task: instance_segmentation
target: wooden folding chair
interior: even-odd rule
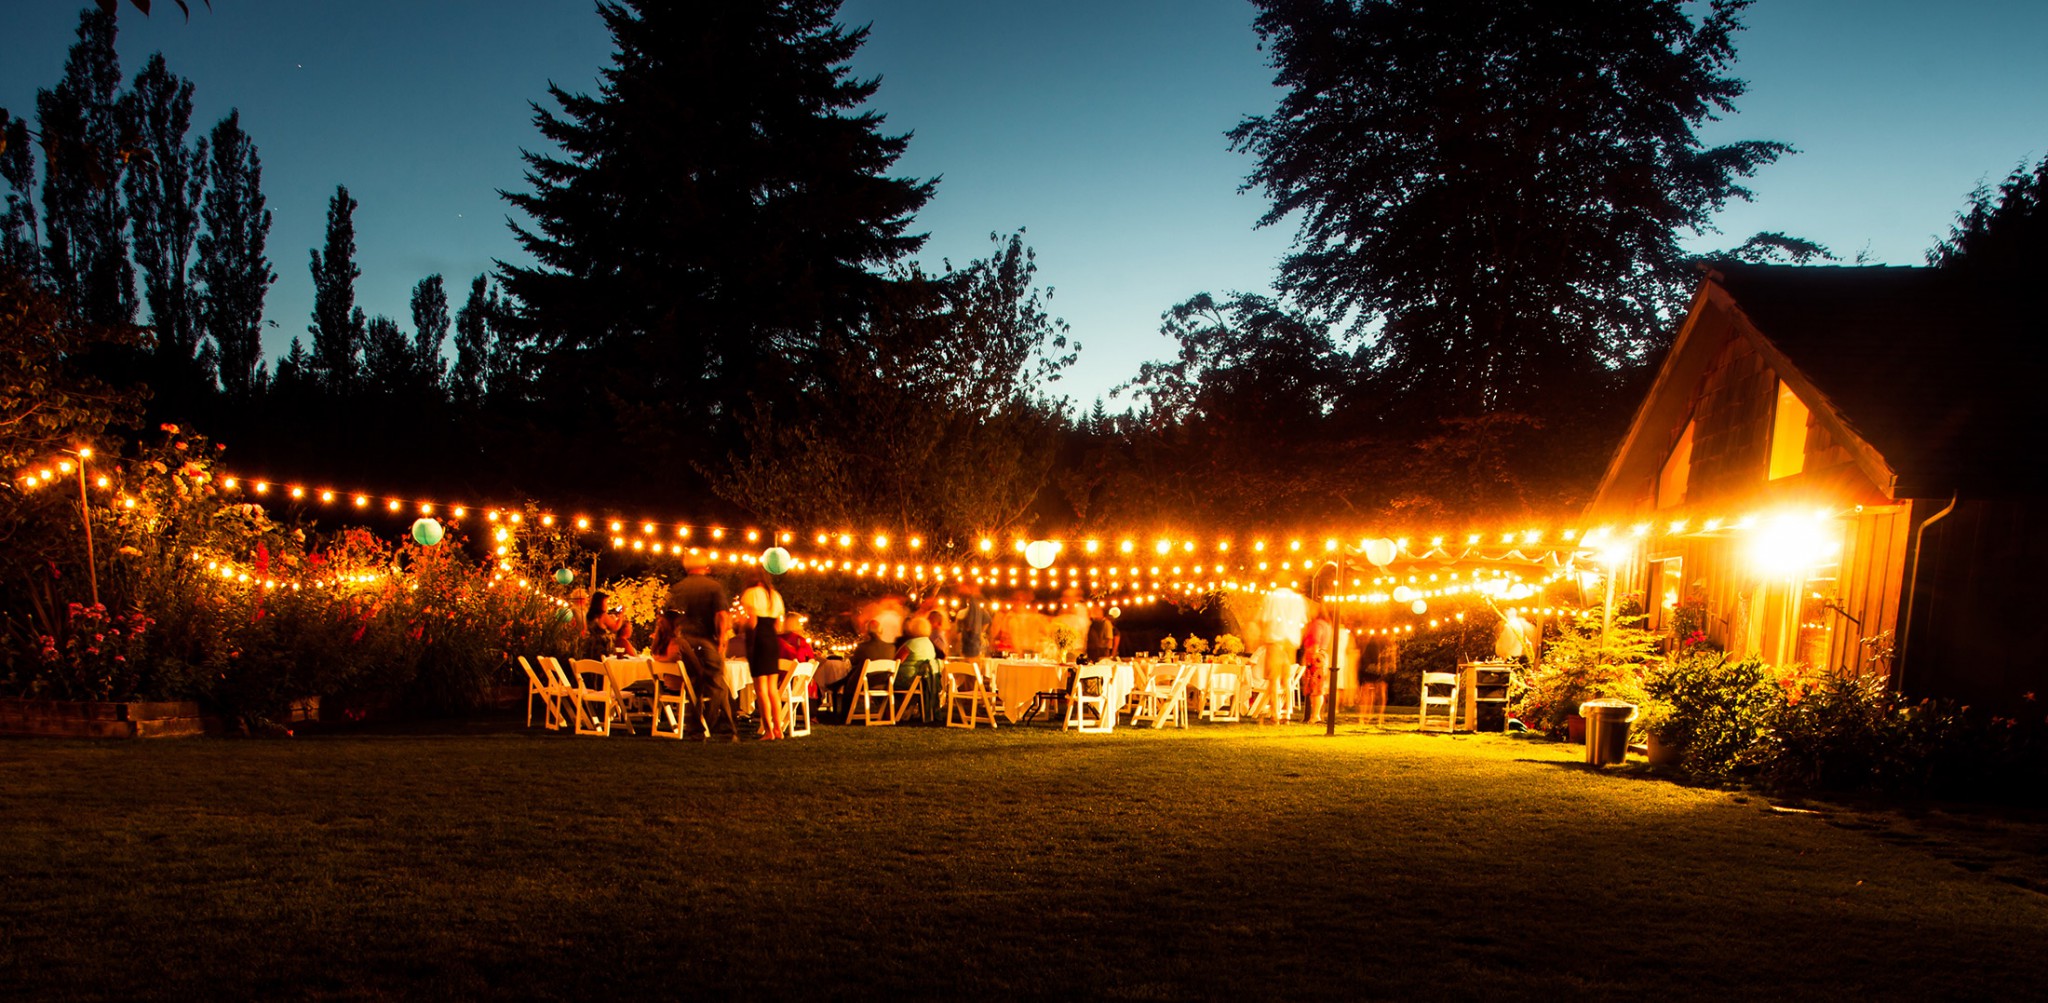
[[[1108,733],[1114,730],[1117,719],[1116,708],[1111,704],[1113,687],[1113,666],[1107,663],[1096,663],[1077,667],[1068,697],[1068,707],[1062,730],[1072,729],[1084,733]],[[1094,722],[1088,722],[1092,709]]]
[[[812,706],[809,692],[818,666],[816,660],[797,663],[784,680],[784,708],[783,719],[788,737],[806,737],[812,733]]]
[[[991,729],[998,727],[994,693],[990,688],[978,662],[971,660],[955,660],[947,663],[945,668],[946,686],[946,726],[972,729],[984,721]]]
[[[516,656],[529,681],[529,690],[526,702],[526,726],[531,728],[533,703],[536,698],[541,700],[545,711],[544,718],[545,726],[552,731],[568,726],[568,721],[561,711],[561,702],[571,694],[568,690],[550,680],[544,681],[525,656]]]
[[[1239,675],[1233,672],[1212,672],[1207,686],[1203,691],[1203,704],[1199,717],[1205,721],[1220,722],[1234,722],[1239,720],[1238,705]]]
[[[1187,689],[1198,667],[1190,663],[1174,667],[1155,668],[1143,691],[1139,710],[1133,715],[1131,723],[1135,726],[1148,719],[1154,729],[1162,728],[1168,720],[1173,720],[1181,728],[1187,727]]]
[[[1422,675],[1418,721],[1418,730],[1427,730],[1431,707],[1443,707],[1445,730],[1454,731],[1458,700],[1460,695],[1460,679],[1456,672],[1436,672],[1424,671]],[[1448,693],[1436,692],[1440,688],[1448,688]]]
[[[576,686],[574,700],[577,713],[576,734],[608,736],[614,721],[624,723],[630,733],[635,733],[631,721],[627,718],[625,705],[610,675],[601,661],[593,659],[577,659],[571,663],[571,677]],[[588,684],[592,676],[599,682],[594,688]],[[592,707],[599,709],[596,715],[591,714]]]
[[[696,698],[686,672],[667,673],[658,670],[654,673],[653,712],[650,733],[656,737],[684,738],[690,707],[696,704]]]
[[[894,691],[898,698],[894,710],[894,720],[900,724],[912,708],[916,709],[919,723],[930,724],[932,716],[924,698],[926,693],[925,682],[929,673],[926,668],[933,663],[925,660],[911,662],[910,682],[907,687],[897,686]],[[902,670],[899,666],[898,676],[902,675]]]
[[[862,668],[846,721],[850,725],[857,722],[865,726],[895,725],[896,721],[896,708],[894,700],[894,679],[898,666],[897,660],[871,659]],[[879,714],[876,705],[878,700],[880,704]]]

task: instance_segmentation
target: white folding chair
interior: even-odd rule
[[[687,674],[677,664],[675,673],[663,671],[670,663],[657,663],[654,674],[653,715],[651,734],[656,737],[684,738],[689,708],[697,702]]]
[[[865,726],[895,725],[896,721],[896,709],[893,685],[899,662],[892,659],[870,659],[862,668],[846,721],[850,725],[857,722]]]
[[[529,690],[526,702],[526,726],[531,728],[533,703],[535,699],[541,699],[544,709],[544,723],[549,730],[556,730],[568,726],[567,718],[561,713],[561,702],[570,695],[569,691],[550,680],[544,681],[525,656],[516,656],[529,681]]]
[[[1117,720],[1117,713],[1113,701],[1114,668],[1109,662],[1077,666],[1068,698],[1067,713],[1062,725],[1062,731],[1071,729],[1084,733],[1108,733],[1113,731]],[[1090,723],[1090,710],[1095,720]]]
[[[1162,728],[1168,720],[1173,720],[1179,728],[1186,728],[1187,689],[1198,667],[1193,664],[1182,665],[1156,667],[1142,689],[1139,709],[1132,717],[1131,724],[1135,726],[1148,719],[1154,729]]]
[[[806,737],[812,733],[812,711],[810,688],[818,666],[817,661],[805,661],[794,665],[784,680],[784,708],[783,719],[788,737]]]
[[[1234,722],[1239,720],[1238,703],[1239,675],[1231,672],[1212,672],[1209,678],[1209,684],[1203,691],[1203,705],[1199,716],[1203,721]]]
[[[1431,714],[1431,708],[1439,706],[1443,708],[1445,730],[1454,731],[1457,705],[1460,693],[1460,681],[1457,673],[1423,671],[1418,722],[1418,730],[1426,730]],[[1447,688],[1447,693],[1436,692],[1432,689],[1439,690]]]
[[[972,660],[952,660],[945,664],[946,690],[946,726],[971,729],[984,722],[993,729],[997,727],[994,693],[989,687],[979,662]]]
[[[571,664],[571,679],[575,685],[574,702],[577,711],[576,734],[609,736],[613,721],[623,722],[631,733],[633,728],[625,713],[625,706],[613,681],[602,662],[594,659],[576,659]],[[598,684],[594,687],[589,684],[593,676]],[[597,708],[598,714],[590,713],[593,707]]]

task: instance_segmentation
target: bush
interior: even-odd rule
[[[1539,663],[1518,677],[1510,695],[1517,716],[1529,726],[1552,734],[1564,731],[1567,719],[1587,700],[1608,698],[1623,699],[1642,706],[1649,701],[1643,686],[1645,675],[1659,658],[1661,636],[1634,625],[1637,618],[1618,619],[1604,637],[1597,626],[1584,627],[1569,623],[1562,624],[1546,645]]]
[[[1649,675],[1644,684],[1652,705],[1644,720],[1644,730],[1655,733],[1660,741],[1684,748],[1684,769],[1703,778],[1722,780],[1758,763],[1783,702],[1783,693],[1769,667],[1755,657],[1732,659],[1711,644],[1693,644]]]

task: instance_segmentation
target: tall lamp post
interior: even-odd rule
[[[1323,567],[1334,571],[1330,593],[1325,597],[1330,609],[1331,635],[1330,650],[1326,664],[1326,737],[1335,737],[1338,708],[1337,690],[1337,673],[1342,670],[1339,660],[1341,649],[1342,628],[1341,623],[1341,591],[1344,578],[1344,553],[1340,550],[1338,557],[1332,561],[1326,561]]]

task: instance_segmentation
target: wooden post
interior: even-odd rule
[[[79,476],[81,513],[88,559],[88,568],[91,597],[95,606],[99,605],[96,578],[96,565],[90,520],[85,467],[90,451],[81,449],[78,454],[80,458],[78,470]]]

